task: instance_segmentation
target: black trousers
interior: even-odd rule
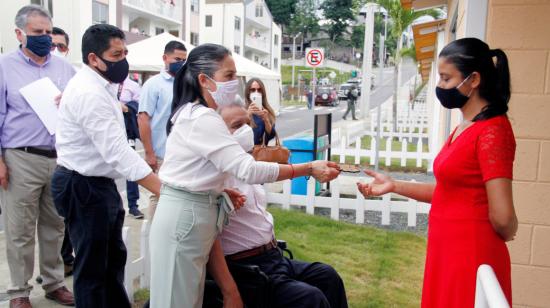
[[[74,261],[73,248],[68,229],[66,226],[61,251],[61,255],[63,259],[64,264],[67,265],[73,265]],[[67,224],[66,221],[65,224]]]
[[[237,263],[257,265],[270,278],[270,302],[273,307],[319,308],[323,307],[340,308],[344,308],[348,307],[345,289],[343,282],[338,274],[331,266],[317,262],[311,263],[293,260],[284,257],[277,248],[258,256],[231,262]]]
[[[125,214],[120,196],[112,179],[100,177],[88,177],[58,166],[52,179],[52,195],[59,214],[65,218],[75,252],[74,271],[74,292],[76,306],[80,308],[94,308],[105,307],[130,308],[130,303],[124,287],[124,271],[127,255],[127,251],[122,239],[122,230]]]

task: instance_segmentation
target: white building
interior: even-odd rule
[[[202,36],[202,43],[215,43],[223,45],[235,53],[242,55],[251,60],[280,73],[281,51],[281,28],[274,23],[273,18],[264,0],[205,0],[205,5],[201,10],[200,15],[200,32]]]
[[[200,16],[200,10],[204,5],[204,0],[10,0],[8,1],[0,1],[0,9],[3,17],[0,21],[0,46],[3,53],[11,51],[17,48],[19,44],[16,39],[14,31],[15,27],[14,21],[17,11],[23,6],[31,3],[41,5],[49,10],[53,18],[53,24],[63,29],[69,34],[71,52],[69,53],[71,62],[76,63],[81,62],[81,38],[86,29],[92,24],[105,23],[115,25],[123,30],[126,34],[128,44],[164,32],[168,32],[195,45],[199,44]]]

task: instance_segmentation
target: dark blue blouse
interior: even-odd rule
[[[275,137],[276,132],[275,129],[275,125],[273,122],[271,133],[268,134],[265,130],[265,124],[261,117],[257,115],[253,114],[253,118],[256,127],[253,127],[254,137],[254,145],[258,145],[262,144],[262,139],[264,134],[266,134],[267,141],[266,144]]]

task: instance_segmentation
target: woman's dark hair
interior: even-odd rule
[[[508,103],[510,99],[510,75],[507,56],[501,49],[490,49],[486,43],[476,38],[463,38],[452,42],[445,46],[439,55],[440,58],[444,58],[449,62],[455,65],[465,79],[472,73],[477,71],[480,75],[479,95],[489,103],[473,120],[475,121],[488,119],[500,115],[505,114],[508,110]],[[496,57],[496,62],[492,59]]]
[[[248,108],[251,103],[250,96],[252,84],[255,82],[260,86],[260,92],[262,96],[262,104],[264,109],[268,111],[271,122],[274,123],[276,116],[274,111],[268,102],[265,85],[264,84],[259,78],[251,78],[247,83],[245,89],[245,96],[246,108]],[[255,127],[255,123],[253,121],[252,123],[252,127]]]
[[[198,76],[202,73],[207,75],[213,78],[214,73],[219,69],[221,61],[227,56],[231,55],[231,52],[223,46],[215,44],[204,44],[195,48],[190,52],[184,65],[178,71],[175,77],[173,91],[173,97],[170,120],[178,110],[187,103],[198,101],[201,105],[208,106],[201,92],[201,87],[199,83]],[[167,132],[170,133],[173,121],[169,120],[167,126]]]

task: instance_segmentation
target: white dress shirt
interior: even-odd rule
[[[56,133],[56,146],[58,157],[58,164],[86,176],[101,176],[115,179],[123,177],[131,181],[141,180],[153,171],[147,164],[128,144],[122,112],[117,96],[118,85],[110,83],[86,65],[69,81],[60,103]]]
[[[236,188],[246,196],[247,200],[244,206],[237,210],[233,215],[229,216],[229,224],[224,227],[222,232],[219,237],[221,241],[222,247],[225,255],[229,255],[248,250],[267,244],[274,238],[274,224],[272,215],[266,209],[267,202],[265,190],[263,186],[258,184],[252,185],[244,183],[232,177],[228,177],[225,183],[226,187],[231,187]]]
[[[182,107],[172,119],[174,124],[167,140],[165,157],[159,172],[159,177],[163,183],[195,192],[222,192],[226,175],[231,175],[244,182],[251,184],[257,184],[276,181],[279,173],[279,167],[277,163],[256,162],[252,156],[244,151],[230,133],[221,116],[212,109],[197,103],[188,103]]]

